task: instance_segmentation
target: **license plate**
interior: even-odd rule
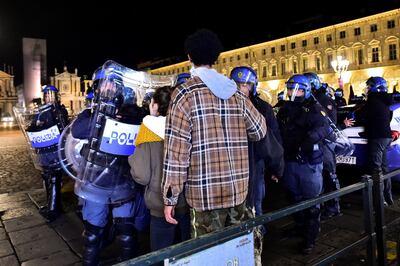
[[[354,156],[337,156],[336,159],[337,164],[351,164],[355,165],[356,163],[356,157]]]

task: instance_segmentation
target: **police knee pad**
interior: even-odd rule
[[[88,222],[85,221],[84,224],[84,228],[83,237],[85,245],[86,246],[100,246],[102,238],[104,232],[104,228],[93,225]]]

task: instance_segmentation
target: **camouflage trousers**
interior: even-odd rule
[[[247,220],[255,217],[255,212],[248,208],[245,203],[243,203],[237,206],[229,208],[212,210],[208,211],[196,211],[195,209],[191,209],[190,213],[191,217],[191,233],[192,239],[208,233],[213,232],[228,226],[233,225],[237,225]],[[260,227],[256,227],[254,230],[254,241],[255,265],[261,265],[261,256],[262,250],[263,236],[262,231]]]

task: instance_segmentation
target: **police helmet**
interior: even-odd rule
[[[319,76],[315,73],[311,72],[307,72],[307,73],[302,74],[308,79],[311,86],[311,89],[316,91],[320,89],[322,86],[321,87],[321,82]]]
[[[336,89],[335,93],[335,97],[340,98],[344,97],[343,96],[343,89],[339,88],[337,89]]]
[[[329,86],[327,83],[321,83],[320,89],[325,91],[325,93],[327,96],[331,96],[332,92],[333,94],[333,89],[330,87]]]
[[[184,83],[189,79],[191,78],[191,75],[188,73],[182,73],[177,75],[176,84],[175,86],[178,86]]]
[[[50,85],[45,85],[42,90],[43,93],[49,93],[51,92],[58,93],[58,89],[54,86]]]
[[[91,100],[94,98],[94,93],[95,92],[91,91],[89,92],[88,92],[85,98],[85,99],[90,101]]]
[[[321,83],[321,84],[320,88],[323,89],[329,90],[327,89],[329,89],[329,85],[326,83]]]
[[[48,102],[55,103],[57,100],[58,102],[58,89],[54,86],[50,85],[46,85],[42,87],[43,96],[45,103],[50,103]]]
[[[152,89],[147,89],[143,98],[142,106],[143,105],[149,105],[151,101],[151,99],[153,96],[155,92],[155,89],[151,88]]]
[[[367,87],[367,91],[368,93],[373,92],[387,92],[388,90],[388,88],[387,83],[385,79],[381,77],[370,77],[366,82]]]
[[[94,99],[94,95],[95,97],[93,90],[89,89],[86,91],[85,102],[86,107],[91,107],[93,103]]]
[[[304,91],[304,98],[306,99],[310,98],[311,94],[311,86],[309,81],[307,77],[303,75],[297,74],[295,74],[288,79],[286,83],[286,86],[288,90],[296,90],[300,89]],[[296,92],[294,92],[290,98],[291,101],[294,101],[295,96]]]
[[[93,80],[92,87],[93,92],[96,92],[97,95],[98,91],[97,91],[100,81],[101,80],[105,78],[105,72],[103,68],[101,67],[100,67],[96,69],[92,76],[92,82]]]
[[[246,66],[241,66],[233,68],[230,74],[230,78],[234,80],[237,83],[252,83],[253,85],[251,91],[252,94],[255,95],[257,94],[256,87],[257,89],[258,82],[257,75],[255,71],[251,68]]]
[[[97,68],[93,74],[92,79],[93,82],[97,80],[104,79],[105,77],[105,72],[103,68],[102,67],[98,67],[100,68]]]
[[[137,100],[136,95],[136,91],[130,87],[126,86],[125,86],[122,91],[122,94],[124,98],[124,104],[136,104]]]

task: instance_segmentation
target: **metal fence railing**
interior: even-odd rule
[[[377,255],[378,265],[387,265],[387,259],[386,261],[387,254],[386,241],[386,237],[385,233],[387,226],[385,222],[384,211],[384,197],[383,192],[384,184],[384,180],[400,174],[400,169],[391,172],[384,175],[376,173],[377,174],[372,175],[373,185],[373,194],[375,214],[375,223],[376,237]],[[397,254],[398,264],[400,265],[399,253]],[[398,247],[400,243],[397,243]]]
[[[363,176],[362,181],[316,198],[304,201],[257,217],[246,221],[242,224],[228,227],[221,230],[162,249],[118,264],[118,266],[133,265],[150,265],[161,262],[167,259],[173,260],[187,256],[226,242],[240,236],[251,232],[253,228],[290,215],[326,201],[346,195],[357,191],[362,190],[364,215],[363,219],[365,232],[357,240],[314,263],[314,265],[326,265],[356,247],[366,243],[367,256],[369,265],[387,265],[386,258],[385,231],[383,193],[383,180],[394,176],[400,174],[400,169],[385,175]]]

